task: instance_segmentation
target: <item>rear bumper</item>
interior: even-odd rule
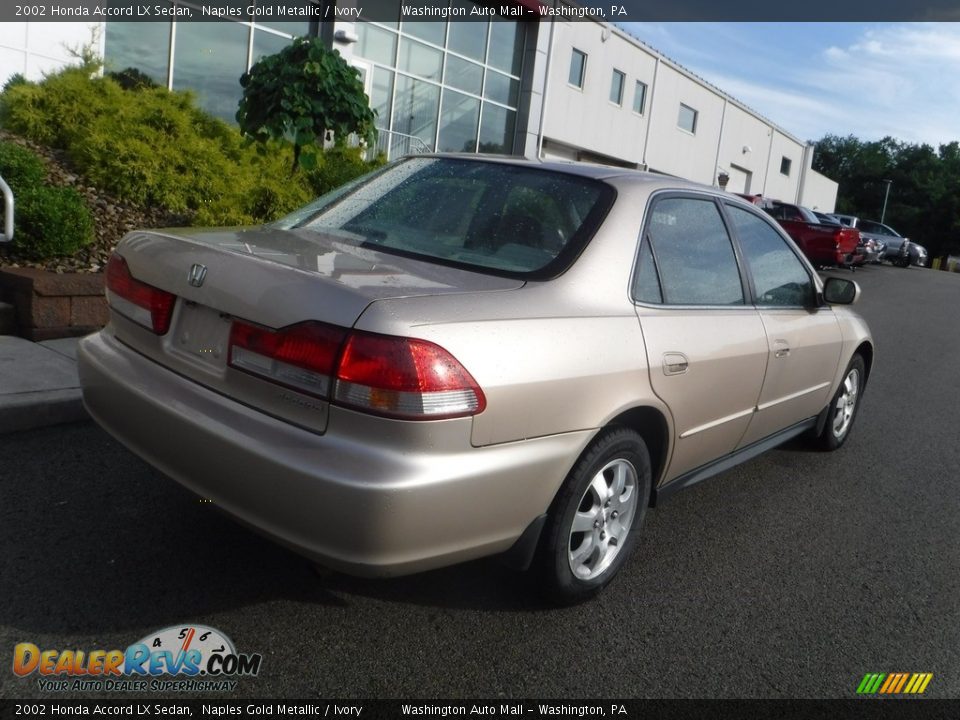
[[[409,422],[381,419],[331,406],[328,430],[323,436],[294,426],[236,402],[169,371],[117,342],[109,328],[80,342],[77,358],[85,404],[93,418],[126,446],[166,474],[255,529],[321,563],[353,574],[379,576],[407,574],[508,550],[527,526],[548,508],[554,494],[592,434],[586,431],[479,448],[470,445],[470,418],[430,422]]]

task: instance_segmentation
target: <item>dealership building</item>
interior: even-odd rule
[[[401,0],[371,0],[360,3],[374,20],[242,19],[207,21],[94,22],[90,21],[3,23],[0,27],[0,84],[17,71],[32,80],[73,60],[68,50],[94,41],[110,71],[134,66],[168,88],[194,90],[202,107],[231,122],[242,92],[237,78],[262,56],[277,52],[298,35],[318,35],[359,70],[378,121],[380,148],[392,156],[425,151],[503,153],[527,157],[603,163],[658,172],[713,185],[724,182],[731,191],[761,194],[828,212],[834,209],[838,184],[812,170],[813,147],[615,25],[593,19],[573,20],[556,16],[519,20],[508,17],[460,20],[474,6],[467,0],[452,0],[445,19],[411,20],[402,16]],[[531,8],[538,0],[514,0]]]

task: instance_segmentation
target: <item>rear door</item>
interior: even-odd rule
[[[638,266],[634,276],[633,295],[646,346],[652,390],[670,407],[675,427],[674,450],[665,478],[672,479],[733,451],[746,430],[760,394],[768,353],[766,335],[758,311],[748,303],[740,268],[717,202],[711,196],[669,193],[656,196],[651,203],[644,228]]]
[[[790,245],[765,217],[740,206],[726,204],[725,210],[738,240],[741,255],[750,274],[752,298],[766,331],[768,350],[765,377],[756,412],[739,444],[745,446],[819,413],[828,402],[831,382],[836,373],[841,354],[842,337],[837,320],[830,306],[816,307],[814,280],[807,265],[801,260]]]

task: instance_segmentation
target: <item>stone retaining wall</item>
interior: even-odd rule
[[[79,273],[57,273],[31,268],[0,268],[0,297],[15,307],[19,335],[34,341],[85,335],[100,329],[108,321],[108,312],[104,292],[104,277],[102,273],[91,274]]]

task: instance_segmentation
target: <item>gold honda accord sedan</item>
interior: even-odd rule
[[[558,602],[582,601],[616,576],[636,546],[646,508],[674,493],[801,434],[828,451],[847,440],[873,363],[873,343],[865,322],[844,306],[859,298],[856,283],[835,277],[823,283],[788,236],[764,214],[732,194],[672,178],[615,168],[470,156],[434,155],[404,159],[328,194],[274,224],[249,228],[132,231],[118,246],[105,271],[111,322],[79,345],[79,366],[86,407],[101,426],[150,463],[244,523],[326,566],[361,575],[403,575],[494,554],[541,574],[544,591]]]

